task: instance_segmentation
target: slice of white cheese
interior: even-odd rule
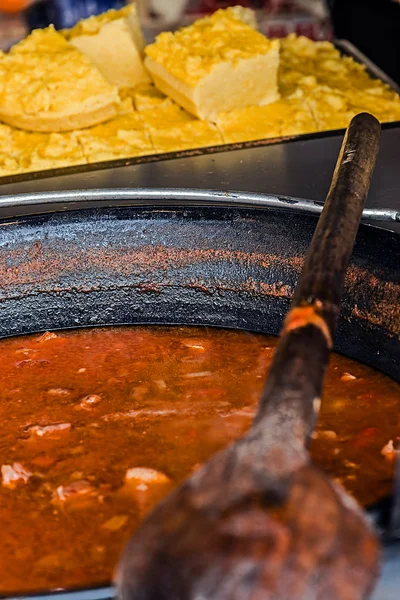
[[[145,42],[137,13],[135,4],[131,4],[119,11],[111,10],[101,15],[91,17],[82,21],[71,30],[66,30],[62,33],[74,46],[91,59],[106,79],[112,84],[122,88],[134,87],[138,84],[149,81],[149,77],[143,63],[143,55]]]
[[[232,9],[220,10],[212,15],[174,33],[170,32],[159,34],[154,44],[147,46],[145,63],[157,87],[189,112],[200,118],[215,121],[219,112],[231,110],[251,105],[266,105],[279,99],[278,84],[279,50],[279,41],[268,39],[243,20],[241,12],[236,7]]]

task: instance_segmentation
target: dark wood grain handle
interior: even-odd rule
[[[347,270],[376,161],[379,147],[380,124],[371,114],[363,113],[353,118],[346,132],[336,166],[328,195],[305,260],[303,271],[296,289],[291,310],[286,319],[264,391],[253,429],[258,427],[261,421],[273,417],[281,429],[277,434],[303,444],[312,432],[318,412],[325,373],[339,312],[339,305]]]
[[[343,288],[344,280],[367,196],[379,149],[380,125],[376,118],[367,113],[362,113],[353,118],[346,132],[339,155],[329,191],[309,249],[305,261],[302,274],[294,296],[293,306],[311,305],[318,301],[338,308]],[[336,315],[327,315],[327,323],[333,336]]]

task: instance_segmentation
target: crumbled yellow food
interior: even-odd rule
[[[306,97],[306,101],[310,107],[316,121],[318,130],[321,131],[338,129],[347,127],[352,117],[361,112],[367,111],[374,115],[382,122],[389,122],[400,120],[400,98],[395,94],[391,92],[391,98],[385,98],[385,91],[377,87],[373,93],[368,93],[357,90],[347,90],[333,89],[327,86],[319,85],[314,88]]]
[[[13,134],[15,130],[8,126],[0,123],[0,176],[4,176],[16,174],[21,172],[19,160],[20,149],[16,148],[13,142]]]
[[[141,112],[147,109],[154,108],[161,106],[165,100],[166,96],[152,84],[145,84],[138,86],[133,90],[125,90],[128,96],[132,98],[136,109]]]
[[[4,177],[19,174],[25,172],[20,167],[19,163],[18,158],[13,157],[2,151],[0,153],[0,177]]]
[[[136,5],[129,4],[121,9],[111,9],[99,15],[91,16],[78,22],[75,26],[69,29],[65,29],[60,32],[68,40],[81,35],[94,35],[99,32],[103,25],[122,18],[126,18],[132,11],[136,11]]]
[[[354,61],[351,57],[341,56],[339,51],[330,42],[314,42],[305,37],[292,35],[281,41],[281,54],[279,78],[281,94],[286,97],[301,96],[309,106],[316,121],[318,130],[321,131],[346,127],[353,116],[362,111],[370,112],[383,122],[400,120],[400,97],[381,81],[370,77],[365,66]]]
[[[7,54],[0,53],[0,117],[4,111],[4,120],[17,125],[15,114],[32,122],[71,123],[75,115],[90,114],[94,98],[100,102],[106,98],[113,106],[111,118],[98,125],[84,128],[81,122],[75,131],[46,133],[22,131],[0,123],[0,176],[48,169],[222,144],[267,139],[346,127],[353,116],[361,111],[369,111],[382,121],[400,121],[400,96],[381,81],[370,77],[364,66],[347,57],[342,57],[336,48],[328,42],[316,42],[293,35],[281,40],[280,61],[278,79],[280,98],[266,105],[243,106],[232,109],[227,98],[229,88],[221,78],[218,84],[225,94],[219,102],[216,124],[197,118],[176,103],[153,84],[132,85],[130,77],[124,77],[118,89],[107,84],[90,61],[50,28],[33,34]],[[192,82],[198,81],[223,57],[240,62],[245,55],[272,43],[254,31],[253,12],[235,6],[198,22],[193,26],[190,44],[184,42],[188,28],[175,34],[163,34],[161,38],[168,60],[175,64],[176,73]],[[71,38],[88,36],[94,39],[109,24],[118,24],[132,9],[128,7],[84,22],[64,35]],[[227,19],[231,25],[232,41],[227,32]],[[154,51],[157,44],[149,47],[149,57]]]
[[[351,108],[355,108],[357,112],[367,111],[372,113],[382,122],[389,122],[400,121],[400,99],[399,95],[382,87],[376,87],[367,91],[355,90],[345,94]]]
[[[87,163],[75,132],[57,133],[42,133],[28,132],[1,125],[0,130],[0,140],[3,150],[0,154],[0,175],[3,176],[36,171],[59,168]]]
[[[277,74],[279,62],[279,40],[269,40],[240,18],[240,13],[234,9],[218,10],[213,14],[175,32],[168,32],[160,34],[154,43],[147,46],[145,63],[157,87],[188,111],[202,119],[214,120],[222,106],[226,110],[252,105],[265,105],[278,99]]]
[[[350,100],[352,95],[356,98],[366,98],[367,102],[370,95],[379,97],[390,104],[399,96],[392,91],[389,86],[378,79],[372,78],[367,71],[366,67],[347,56],[342,56],[337,48],[329,42],[315,42],[305,37],[292,34],[281,41],[281,50],[279,80],[282,95],[288,96],[292,93],[296,93],[300,90],[307,94],[311,89],[321,86],[345,93]]]
[[[149,81],[149,76],[143,64],[145,41],[141,28],[135,4],[130,4],[120,10],[111,10],[98,16],[93,16],[80,22],[70,30],[66,30],[62,33],[72,44],[92,61],[107,80],[110,83],[119,87],[133,87],[140,83]]]
[[[227,61],[237,64],[242,60],[252,58],[257,55],[264,55],[276,46],[276,41],[271,41],[242,20],[233,9],[217,10],[213,15],[199,20],[187,27],[181,29],[176,32],[164,32],[157,36],[156,42],[147,46],[145,51],[146,55],[161,65],[175,77],[191,86],[195,86],[217,66]]]
[[[286,98],[264,107],[254,106],[220,114],[217,123],[225,143],[233,143],[295,135],[310,133],[316,130],[316,122],[308,104],[302,99],[290,99]]]
[[[138,112],[132,110],[131,112],[117,117],[109,122],[87,129],[83,130],[77,132],[77,136],[82,148],[87,161],[91,163],[123,158],[135,157],[153,153],[154,152],[149,133],[142,120]]]
[[[352,117],[356,115],[360,111],[350,106],[346,99],[345,95],[326,86],[321,85],[314,88],[306,97],[306,101],[314,117],[316,124],[316,130],[319,131],[339,129],[347,127]]]
[[[44,30],[36,30],[24,40],[12,48],[9,54],[0,56],[0,119],[13,126],[33,131],[66,131],[91,125],[116,116],[119,97],[117,88],[109,84],[91,62],[51,27]]]
[[[292,34],[281,40],[281,68],[286,71],[298,71],[305,75],[315,74],[315,69],[318,69],[326,61],[336,61],[341,58],[338,50],[330,43],[325,41],[315,42],[303,36],[298,36]]]
[[[223,143],[221,135],[214,124],[197,119],[181,108],[170,99],[164,96],[152,86],[146,86],[138,89],[133,95],[136,108],[139,112],[143,121],[149,132],[154,148],[156,152],[169,152],[187,149],[218,145]]]
[[[377,93],[385,100],[392,102],[394,93],[388,86],[378,79],[373,79],[368,73],[365,66],[356,62],[350,57],[342,56],[337,48],[329,42],[314,42],[305,37],[292,34],[281,41],[281,50],[279,80],[281,95],[288,96],[301,91],[305,94],[320,86],[344,93],[350,99],[352,94],[368,98],[369,93],[373,95]]]
[[[255,13],[252,9],[244,7],[240,5],[236,5],[226,9],[225,13],[242,21],[252,27],[253,29],[258,30],[258,25],[257,18]]]
[[[87,162],[80,144],[77,137],[77,133],[73,132],[47,134],[43,133],[32,133],[20,131],[14,135],[14,142],[16,146],[21,148],[19,159],[20,168],[25,172],[37,171],[79,165]]]

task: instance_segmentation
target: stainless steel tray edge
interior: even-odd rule
[[[122,188],[97,189],[48,192],[0,196],[0,218],[11,218],[15,216],[13,209],[23,209],[24,216],[55,211],[80,210],[90,208],[100,208],[116,206],[136,206],[161,207],[175,205],[227,205],[241,207],[245,207],[278,209],[317,215],[321,213],[323,206],[323,202],[291,197],[264,194],[253,192],[206,190],[184,188],[138,188],[134,189]],[[368,208],[363,210],[362,221],[369,221],[391,223],[400,222],[400,210],[385,208]],[[21,217],[21,210],[17,211]]]

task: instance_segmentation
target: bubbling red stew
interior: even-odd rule
[[[247,332],[185,327],[118,327],[51,333],[0,341],[0,413],[1,427],[0,450],[1,477],[0,494],[0,594],[100,585],[109,581],[121,550],[146,512],[214,453],[222,449],[249,429],[276,344],[277,339]],[[312,446],[313,459],[333,477],[339,480],[361,503],[368,504],[390,492],[396,439],[400,431],[400,386],[383,375],[343,357],[334,354],[329,368],[319,424]]]

